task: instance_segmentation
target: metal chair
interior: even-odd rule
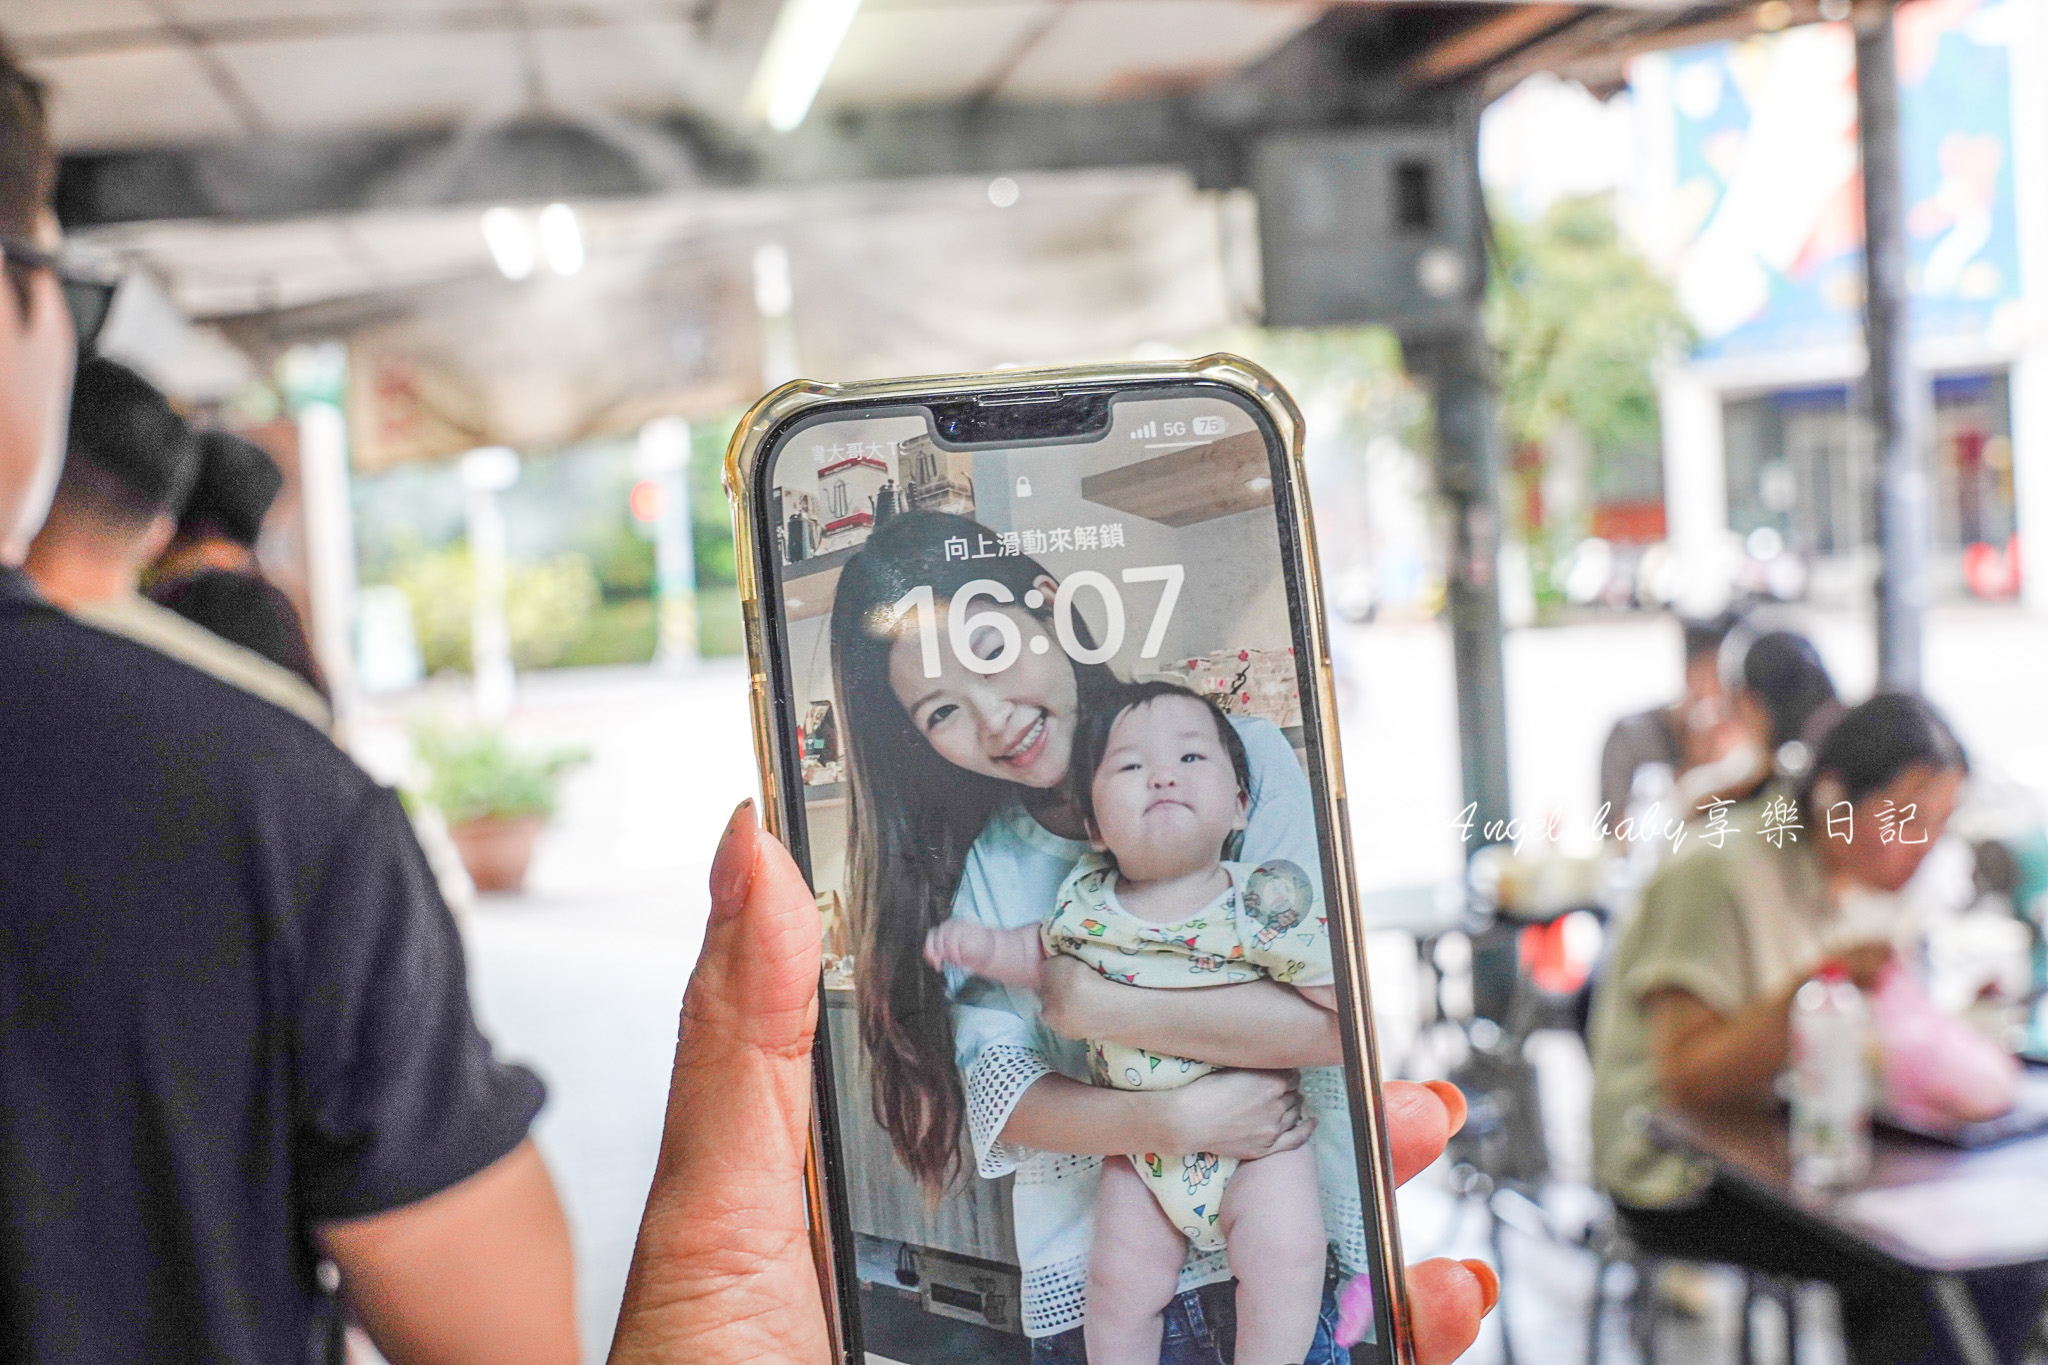
[[[1634,1278],[1626,1304],[1629,1332],[1639,1365],[1655,1365],[1658,1306],[1654,1287],[1664,1259],[1637,1249],[1611,1218],[1587,1232],[1589,1248],[1597,1257],[1587,1324],[1587,1365],[1600,1365],[1603,1345],[1602,1326],[1607,1306],[1606,1286],[1610,1271],[1616,1263],[1630,1266]]]
[[[1673,1259],[1641,1250],[1611,1217],[1588,1229],[1586,1243],[1597,1259],[1587,1323],[1587,1365],[1600,1365],[1603,1342],[1601,1330],[1608,1304],[1606,1285],[1611,1269],[1618,1264],[1629,1265],[1634,1275],[1627,1301],[1629,1335],[1640,1365],[1655,1365],[1661,1302],[1656,1293],[1657,1278]],[[1784,1365],[1797,1365],[1799,1328],[1798,1281],[1743,1269],[1744,1289],[1738,1333],[1738,1365],[1755,1365],[1754,1308],[1761,1299],[1778,1302],[1784,1315]]]

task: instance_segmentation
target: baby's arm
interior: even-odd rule
[[[1246,915],[1261,931],[1250,940],[1251,958],[1282,982],[1293,986],[1306,999],[1333,1014],[1338,1008],[1334,985],[1296,985],[1301,975],[1328,975],[1331,969],[1330,944],[1318,908],[1315,885],[1298,864],[1276,858],[1261,865],[1248,874],[1242,898]],[[1294,933],[1306,925],[1308,932]]]
[[[925,940],[924,958],[935,970],[950,965],[998,983],[1037,991],[1041,989],[1044,963],[1044,951],[1039,927],[1035,925],[1000,931],[969,920],[953,918],[931,929]]]

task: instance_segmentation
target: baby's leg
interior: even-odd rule
[[[1222,1202],[1220,1224],[1226,1238],[1230,1266],[1238,1281],[1235,1365],[1293,1365],[1303,1360],[1313,1341],[1325,1280],[1326,1238],[1320,1211],[1317,1166],[1311,1147],[1305,1146],[1241,1163],[1232,1176]]]
[[[1174,1297],[1188,1249],[1187,1239],[1174,1227],[1126,1156],[1106,1157],[1096,1204],[1083,1336],[1090,1365],[1159,1365],[1164,1312]]]

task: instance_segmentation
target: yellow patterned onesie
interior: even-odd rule
[[[1211,986],[1264,978],[1299,986],[1330,985],[1334,978],[1326,914],[1307,875],[1293,863],[1278,859],[1255,868],[1239,862],[1221,863],[1231,879],[1229,888],[1206,906],[1174,924],[1152,923],[1125,911],[1115,896],[1116,871],[1107,854],[1083,856],[1059,890],[1054,911],[1041,930],[1046,951],[1076,957],[1110,980],[1139,987],[1168,989]],[[1143,1153],[1129,1157],[1169,1217],[1197,1249],[1212,1250],[1225,1245],[1217,1227],[1222,1195],[1238,1160],[1205,1153],[1178,1155]],[[1094,1084],[1124,1090],[1179,1089],[1214,1069],[1206,1062],[1093,1040],[1087,1045]]]

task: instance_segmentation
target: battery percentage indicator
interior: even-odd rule
[[[1155,419],[1133,428],[1128,435],[1130,439],[1140,441],[1161,441],[1169,443],[1177,438],[1218,436],[1225,432],[1227,424],[1222,416],[1198,416],[1189,420]]]

